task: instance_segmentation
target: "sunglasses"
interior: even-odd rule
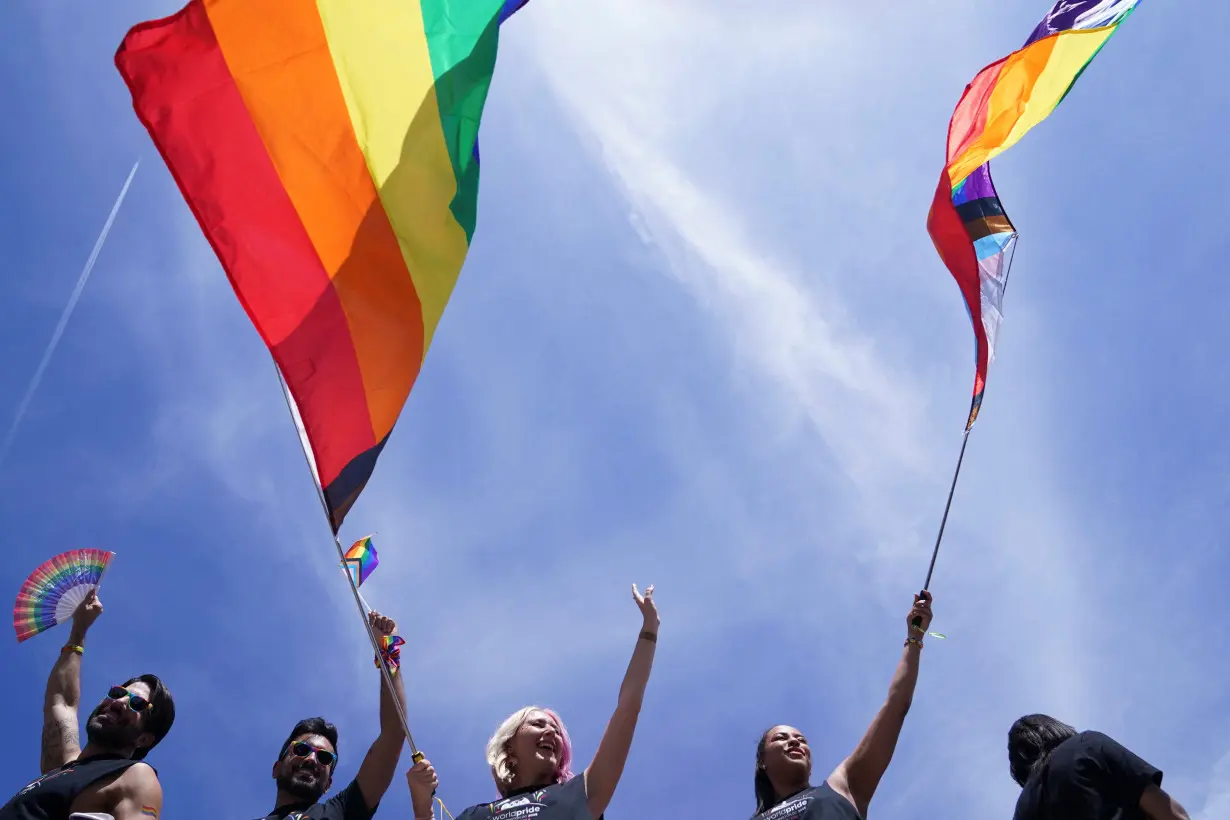
[[[336,762],[337,757],[333,752],[315,747],[304,741],[300,741],[291,745],[290,750],[293,755],[297,757],[306,758],[314,757],[321,764],[325,766],[331,766]]]
[[[107,695],[114,700],[118,700],[127,699],[129,708],[138,713],[142,712],[151,706],[150,702],[145,698],[135,694],[123,687],[117,685],[110,688]]]

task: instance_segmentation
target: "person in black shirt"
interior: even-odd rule
[[[381,672],[380,715],[380,734],[370,747],[355,777],[340,793],[321,803],[321,798],[330,788],[338,760],[338,733],[336,727],[319,716],[299,721],[282,745],[272,771],[277,787],[275,807],[264,820],[370,820],[392,781],[406,736],[393,697],[405,706],[405,693],[401,673],[392,675],[396,692],[391,694]],[[395,621],[372,611],[368,617],[373,630],[378,637],[396,634]]]
[[[108,814],[116,820],[156,820],[162,809],[162,791],[156,771],[142,760],[168,734],[175,717],[172,695],[155,675],[142,675],[110,688],[107,696],[90,714],[86,722],[86,747],[79,746],[78,714],[81,696],[80,671],[87,632],[104,610],[96,592],[91,591],[73,613],[69,638],[52,669],[45,693],[40,775],[0,808],[0,820],[67,820],[72,813]]]
[[[627,759],[654,659],[659,623],[652,584],[642,596],[633,584],[633,597],[643,616],[642,627],[619,693],[617,705],[589,766],[577,777],[571,771],[572,746],[562,721],[552,710],[526,706],[505,720],[487,744],[487,759],[501,799],[469,807],[457,816],[458,820],[601,820],[612,799]],[[432,796],[438,781],[429,760],[421,760],[407,774],[415,820],[429,820],[432,816]]]
[[[1018,719],[1009,730],[1008,746],[1011,777],[1023,788],[1015,809],[1014,820],[1049,820],[1056,817],[1065,820],[1190,820],[1187,812],[1161,788],[1163,773],[1108,736],[1096,731],[1077,732],[1073,727],[1044,714],[1031,714]]]
[[[757,748],[754,784],[756,807],[752,820],[859,820],[866,817],[869,804],[882,777],[891,761],[904,720],[910,707],[917,680],[922,640],[932,618],[930,593],[924,590],[916,599],[907,616],[907,639],[886,699],[858,746],[818,787],[811,787],[812,761],[810,747],[800,731],[788,725],[774,726],[762,735]],[[917,627],[911,622],[916,618],[922,619]]]

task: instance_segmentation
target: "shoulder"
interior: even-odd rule
[[[555,784],[547,789],[549,793],[553,792],[558,805],[574,810],[585,808],[584,816],[589,816],[587,772],[583,772],[562,783]],[[602,820],[602,816],[598,816],[597,820]]]
[[[476,804],[467,808],[457,815],[454,820],[480,820],[482,818],[491,816],[488,808],[489,804],[483,803],[481,804]]]
[[[347,786],[323,804],[324,811],[322,816],[336,820],[366,820],[374,815],[379,807],[378,803],[374,806],[368,807],[357,778],[350,780]]]
[[[156,770],[151,766],[143,762],[126,763],[126,767],[104,776],[93,784],[87,791],[95,794],[110,806],[126,806],[130,808],[150,809],[156,818],[160,813],[163,801],[163,794]]]
[[[1065,739],[1052,749],[1049,756],[1050,763],[1048,768],[1053,771],[1057,768],[1062,770],[1074,765],[1079,767],[1085,762],[1098,758],[1104,750],[1118,744],[1110,738],[1100,733],[1091,731],[1083,731]]]
[[[1119,741],[1107,734],[1096,730],[1087,730],[1079,733],[1074,737],[1064,742],[1070,746],[1093,750],[1109,749],[1117,750],[1126,748]]]
[[[1093,730],[1085,730],[1076,734],[1075,737],[1080,743],[1094,745],[1102,744],[1121,745],[1111,737],[1101,731]]]
[[[1108,758],[1112,759],[1123,754],[1127,751],[1125,747],[1109,735],[1095,730],[1088,730],[1079,733],[1056,748],[1055,752],[1075,761],[1085,760],[1090,765],[1098,766]]]
[[[137,796],[150,797],[156,796],[160,799],[162,792],[160,782],[157,772],[150,764],[140,761],[125,769],[115,781],[116,786],[126,794]]]

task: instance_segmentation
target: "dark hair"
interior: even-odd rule
[[[130,679],[123,684],[125,688],[136,682],[143,682],[149,687],[151,708],[145,720],[143,731],[154,735],[154,741],[147,747],[137,747],[131,758],[135,760],[142,760],[169,732],[174,721],[175,713],[174,701],[170,692],[157,676],[150,674],[144,674]]]
[[[296,738],[305,735],[318,735],[327,739],[333,747],[335,755],[340,754],[338,750],[338,732],[336,727],[321,717],[314,717],[301,720],[297,723],[282,745],[277,758],[280,761]],[[336,756],[331,770],[336,769],[337,761]]]
[[[761,736],[757,746],[754,785],[756,800],[755,814],[763,813],[777,803],[777,796],[765,769],[764,758],[767,740],[774,727],[770,727]]]
[[[1078,733],[1073,727],[1045,714],[1032,714],[1021,717],[1012,724],[1008,734],[1008,748],[1011,776],[1016,783],[1023,787],[1031,775],[1043,765],[1057,746]]]

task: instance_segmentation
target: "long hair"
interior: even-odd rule
[[[574,776],[570,766],[572,758],[572,744],[563,721],[554,710],[536,706],[527,706],[515,712],[503,721],[488,741],[486,749],[486,757],[498,790],[502,796],[507,794],[515,775],[509,765],[509,744],[518,730],[526,721],[531,713],[537,711],[546,715],[553,721],[561,739],[561,750],[555,771],[552,778],[552,783],[564,783]]]
[[[756,749],[756,762],[754,782],[754,788],[756,800],[755,815],[765,812],[779,801],[765,769],[764,757],[768,737],[774,727],[770,727],[761,736]]]
[[[1023,787],[1033,772],[1037,771],[1049,758],[1054,749],[1067,739],[1077,735],[1073,727],[1045,714],[1032,714],[1021,717],[1012,724],[1008,734],[1008,748],[1011,776],[1018,785]]]

